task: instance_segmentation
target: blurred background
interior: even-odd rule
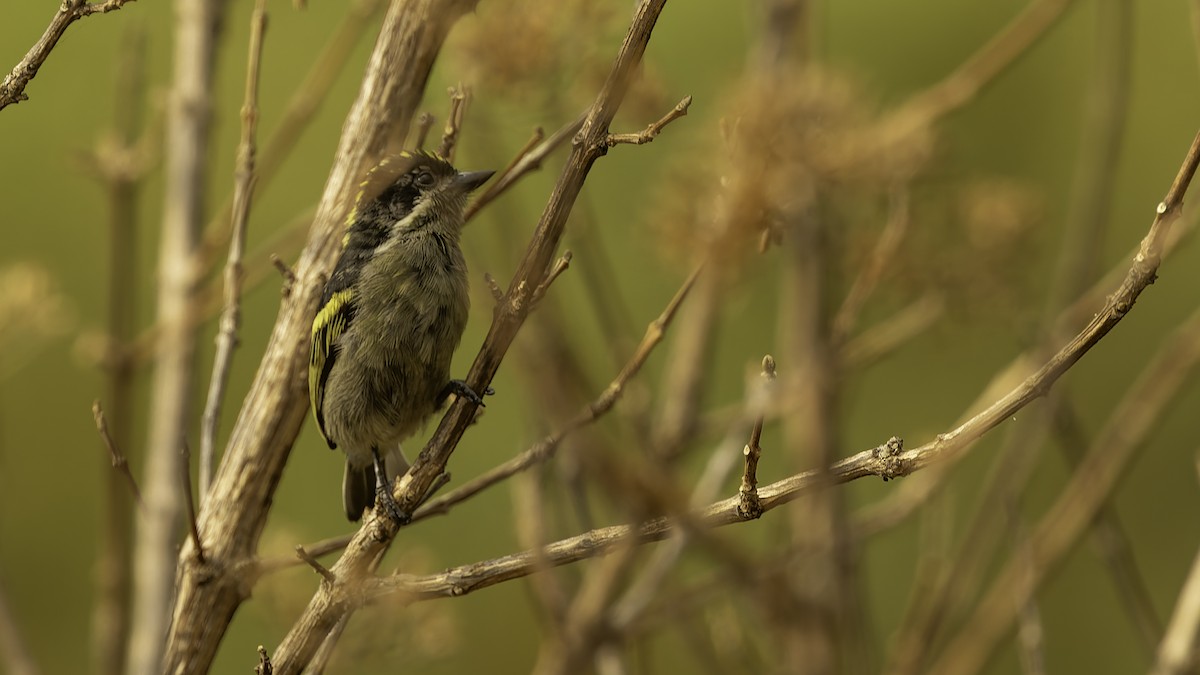
[[[891,114],[956,70],[1030,3],[860,0],[814,3],[802,32],[806,67],[768,73],[770,22],[758,3],[692,0],[667,4],[646,53],[644,71],[612,129],[639,131],[690,94],[691,110],[646,147],[618,146],[594,165],[564,243],[576,256],[503,364],[481,423],[469,430],[450,463],[453,487],[531,446],[604,388],[705,251],[722,248],[715,314],[708,326],[696,428],[681,437],[671,462],[686,489],[735,420],[764,354],[775,354],[781,374],[795,372],[781,319],[800,298],[777,245],[759,254],[758,243],[781,234],[746,202],[818,209],[829,231],[829,304],[837,309],[891,220],[907,225],[848,336],[892,334],[896,341],[837,371],[837,456],[876,446],[896,434],[912,448],[953,427],[1000,370],[1038,343],[1061,292],[1061,242],[1070,241],[1088,284],[1123,261],[1145,233],[1200,122],[1196,40],[1188,6],[1164,0],[1079,0],[1068,5],[1040,39],[975,95],[902,132],[887,124]],[[94,157],[114,142],[114,119],[138,118],[133,137],[144,135],[132,238],[124,243],[138,293],[123,300],[139,336],[153,324],[158,223],[163,214],[159,135],[171,65],[172,4],[143,1],[73,24],[26,91],[30,100],[0,111],[0,183],[7,233],[0,257],[0,589],[33,658],[46,673],[87,672],[108,459],[89,410],[105,393],[111,205]],[[1023,615],[1040,640],[1004,639],[984,673],[1031,672],[1030,654],[1042,654],[1046,672],[1140,673],[1153,661],[1147,633],[1167,621],[1197,548],[1198,387],[1189,380],[1155,422],[1111,497],[1153,615],[1135,620],[1108,565],[1085,536],[1056,567]],[[425,95],[435,147],[454,84],[472,91],[455,162],[461,169],[502,168],[540,126],[548,134],[575,118],[594,98],[629,22],[629,1],[541,3],[484,0],[453,29]],[[281,281],[266,255],[295,262],[386,3],[271,3],[262,70],[260,148],[272,137],[311,68],[336,60],[320,48],[341,34],[349,52],[272,178],[260,181],[248,228],[249,286],[220,438],[229,433],[277,314]],[[951,565],[975,523],[987,522],[994,552],[978,566],[984,587],[1061,494],[1072,472],[1060,434],[1040,430],[1015,438],[1014,423],[992,431],[944,478],[927,504],[854,541],[864,673],[892,665],[912,597]],[[528,673],[551,626],[541,593],[521,579],[457,599],[361,610],[350,624],[329,672]],[[772,642],[771,621],[736,591],[714,556],[690,549],[661,585],[662,597],[696,601],[686,618],[660,608],[623,642],[628,672],[801,672]],[[1195,310],[1200,251],[1185,239],[1129,316],[1061,381],[1084,439],[1095,438],[1173,329]],[[590,449],[650,455],[636,421],[661,413],[674,393],[666,385],[673,353],[690,336],[670,332],[625,400],[537,475],[549,541],[633,516],[573,455]],[[493,488],[442,516],[404,529],[382,569],[429,572],[526,549],[516,522],[523,480]],[[463,234],[474,292],[472,314],[453,372],[464,375],[491,321],[485,272],[506,286],[566,155],[561,151],[481,213]],[[341,461],[306,423],[288,462],[260,548],[262,556],[290,556],[294,546],[354,531],[339,508]],[[216,218],[232,191],[251,2],[229,1],[218,54],[205,219]],[[301,565],[260,580],[226,634],[213,672],[249,672],[257,645],[277,645],[318,584],[313,570]],[[718,534],[759,561],[785,561],[794,523],[786,507]],[[9,3],[0,22],[0,66],[16,64],[47,26],[54,3]],[[135,477],[143,468],[149,366],[143,359],[134,371],[134,399],[121,420]],[[805,466],[778,423],[767,421],[759,477],[766,484]],[[1029,450],[1001,514],[976,522],[980,496],[996,483],[1001,451]],[[889,482],[870,477],[838,488],[847,513],[862,515],[920,477]],[[211,366],[216,311],[200,328],[193,449]],[[935,658],[966,614],[952,614],[927,647]],[[552,572],[572,590],[596,560]],[[213,249],[211,283],[219,296],[224,246]],[[144,72],[145,91],[120,89],[131,68]],[[564,378],[557,373],[560,349],[579,370]],[[1098,224],[1096,233],[1072,240],[1072,223]],[[433,428],[407,443],[411,457]],[[736,471],[718,496],[737,493]]]

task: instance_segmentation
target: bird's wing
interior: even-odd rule
[[[347,330],[355,314],[355,305],[352,292],[347,289],[332,293],[319,312],[313,322],[309,370],[309,380],[310,402],[319,431],[331,449],[336,448],[335,442],[329,438],[326,432],[323,408],[325,389],[331,371],[339,352],[338,339]]]

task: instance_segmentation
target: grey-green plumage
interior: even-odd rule
[[[468,318],[468,286],[466,265],[458,243],[468,193],[488,179],[492,172],[459,173],[441,157],[407,152],[378,166],[366,182],[352,215],[342,254],[326,287],[321,309],[313,323],[313,342],[309,373],[310,397],[319,430],[330,446],[344,450],[347,462],[343,485],[343,505],[350,520],[358,520],[364,509],[374,505],[376,489],[407,468],[398,444],[417,430],[450,392],[449,366]],[[388,453],[386,477],[375,476],[375,454]]]

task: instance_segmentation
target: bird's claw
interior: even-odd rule
[[[468,400],[480,407],[486,407],[482,397],[477,393],[463,380],[456,379],[450,381],[447,385],[447,394],[453,393],[458,397]],[[487,396],[494,395],[496,391],[489,386],[484,390],[483,395]]]

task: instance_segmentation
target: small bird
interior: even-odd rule
[[[310,402],[319,431],[331,449],[341,448],[347,456],[343,484],[343,505],[349,521],[356,521],[379,499],[388,515],[398,522],[408,521],[391,494],[391,476],[407,471],[409,465],[398,447],[453,393],[482,405],[482,399],[462,381],[449,378],[450,360],[459,343],[467,320],[469,303],[466,265],[459,243],[468,195],[491,177],[493,171],[459,172],[444,158],[422,152],[404,153],[384,161],[368,174],[349,217],[340,258],[325,287],[319,311],[313,322],[309,380]]]

